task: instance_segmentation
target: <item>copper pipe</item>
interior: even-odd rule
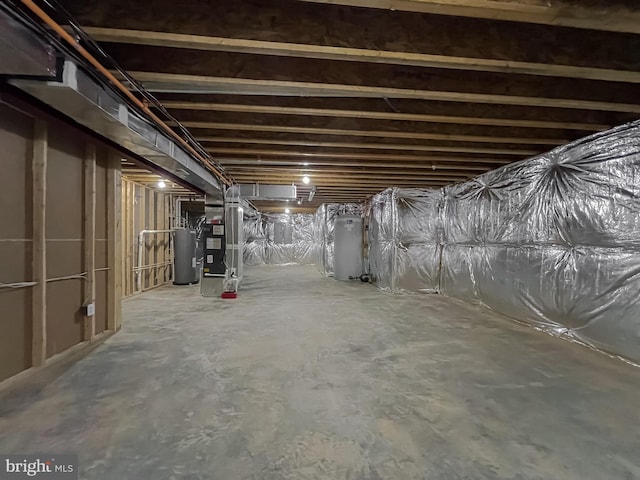
[[[171,136],[181,144],[193,155],[207,166],[225,185],[229,186],[232,182],[227,179],[208,159],[202,156],[190,145],[158,117],[110,72],[84,48],[75,41],[75,39],[31,0],[21,0],[24,5],[33,13],[50,27],[85,58],[90,64],[100,72],[117,88],[130,100],[158,124]]]

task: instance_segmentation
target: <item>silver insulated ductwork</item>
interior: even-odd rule
[[[223,199],[223,188],[217,178],[207,169],[179,146],[166,134],[127,105],[114,94],[103,87],[75,63],[68,60],[64,62],[60,81],[46,81],[30,79],[14,79],[11,83],[81,124],[183,180],[213,197]]]

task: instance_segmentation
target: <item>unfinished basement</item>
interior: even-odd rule
[[[0,226],[0,479],[121,480],[640,480],[640,4],[635,0],[243,0],[226,1],[0,0],[0,139],[2,167]]]

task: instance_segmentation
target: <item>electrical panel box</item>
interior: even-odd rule
[[[226,272],[225,257],[226,250],[225,229],[224,223],[220,220],[214,220],[204,224],[202,229],[203,247],[203,277],[225,277]]]

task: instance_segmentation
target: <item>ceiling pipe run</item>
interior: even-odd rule
[[[193,156],[201,162],[219,179],[228,187],[232,182],[226,176],[213,165],[210,160],[202,156],[190,145],[156,115],[152,112],[148,106],[140,100],[105,67],[83,47],[60,25],[55,21],[31,0],[20,0],[29,10],[48,26],[64,40],[98,71],[107,78],[112,85],[125,95],[125,97],[147,115],[170,136]]]

